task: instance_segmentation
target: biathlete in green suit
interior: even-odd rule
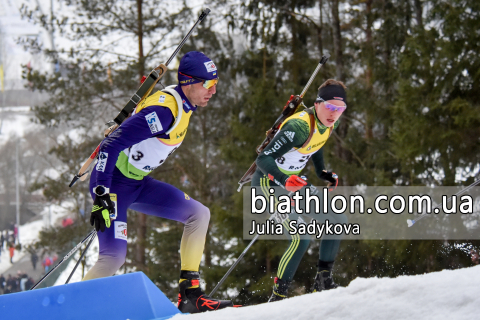
[[[252,186],[261,188],[268,200],[269,187],[279,186],[283,187],[286,193],[299,190],[310,184],[299,176],[311,157],[317,176],[337,186],[338,178],[335,173],[325,170],[323,155],[323,147],[334,129],[338,126],[338,120],[347,107],[346,100],[346,86],[340,81],[329,79],[319,87],[318,94],[313,108],[292,115],[283,122],[278,132],[272,140],[259,155],[256,161],[257,169],[252,178]],[[282,257],[278,268],[272,295],[269,301],[281,300],[287,297],[288,289],[303,255],[308,248],[310,239],[286,233],[290,241],[289,246]],[[338,235],[331,238],[321,240],[317,273],[314,284],[314,292],[339,287],[332,279],[332,270],[341,240]],[[328,219],[330,223],[347,223],[347,218],[342,214],[332,214],[321,215],[319,219]],[[283,223],[285,230],[290,230],[288,223],[291,219],[297,219],[297,223],[306,223],[296,215],[291,215]]]

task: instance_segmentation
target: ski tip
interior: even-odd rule
[[[233,305],[234,308],[238,308],[243,306],[242,305]]]
[[[408,219],[407,222],[408,227],[410,227],[414,225],[415,221],[415,220]]]

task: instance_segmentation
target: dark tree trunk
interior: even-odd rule
[[[323,56],[323,40],[322,36],[323,28],[323,0],[319,0],[320,16],[320,22],[317,28],[318,47],[321,56],[322,54]]]
[[[422,5],[421,0],[416,0],[414,1],[415,9],[415,15],[418,27],[421,29],[423,29],[423,19],[422,15],[423,9]]]
[[[139,213],[137,217],[137,236],[135,257],[136,263],[138,270],[146,270],[146,231],[147,233],[146,223],[147,215]],[[143,29],[142,6],[142,0],[136,0],[137,5],[138,41],[138,46],[139,50],[138,54],[139,68],[139,72],[140,80],[144,73],[144,63],[145,59],[143,49]]]
[[[137,0],[137,12],[138,12],[137,16],[138,34],[137,33],[138,39],[139,56],[138,62],[139,60],[139,72],[140,80],[143,76],[145,71],[145,60],[143,48],[143,25],[142,6],[143,0]]]
[[[342,41],[340,21],[339,12],[339,0],[331,0],[331,10],[333,21],[333,36],[334,50],[336,66],[336,80],[345,81],[344,65],[343,56]],[[335,145],[334,151],[337,157],[343,161],[341,162],[347,163],[351,160],[351,156],[349,152],[342,145],[339,140]],[[341,121],[339,126],[336,130],[337,135],[343,140],[346,138],[348,132],[349,126],[347,122]],[[348,185],[348,176],[344,175],[340,177],[341,181],[341,185]]]
[[[336,67],[336,79],[344,82],[344,75],[343,56],[342,45],[341,30],[339,14],[339,0],[331,0],[331,6],[333,22],[333,40],[335,57]]]
[[[367,92],[371,92],[373,89],[373,62],[374,58],[373,45],[373,32],[372,34],[373,19],[372,8],[373,0],[367,0],[366,3],[366,18],[367,22],[366,29],[366,41],[365,46],[367,55],[366,58],[367,63],[366,66],[366,75],[365,73],[366,88]],[[373,126],[371,116],[367,110],[366,118],[366,122],[365,139],[369,140],[373,139]]]

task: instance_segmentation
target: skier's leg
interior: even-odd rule
[[[315,278],[313,292],[337,288],[338,286],[333,280],[332,271],[337,254],[341,243],[342,235],[329,235],[327,236],[323,235],[319,249],[319,260],[317,264],[317,274]],[[343,214],[335,214],[330,212],[324,216],[323,222],[328,219],[331,224],[347,224],[349,219]]]
[[[234,305],[228,300],[222,300],[212,299],[203,292],[199,286],[199,267],[204,249],[206,235],[210,217],[210,213],[209,209],[199,202],[191,198],[185,193],[174,187],[166,183],[146,177],[142,191],[136,201],[132,204],[131,208],[144,213],[181,222],[185,225],[181,243],[181,267],[179,289],[178,307],[182,312],[193,313],[220,309]]]
[[[184,192],[169,184],[148,177],[144,177],[145,182],[142,191],[130,208],[146,214],[181,222],[185,225],[180,248],[181,258],[181,269],[187,271],[193,271],[198,272],[200,263],[204,249],[206,235],[210,218],[210,213],[209,209],[199,202],[191,198]]]
[[[303,237],[297,234],[291,235],[288,233],[291,230],[289,226],[290,219],[287,219],[283,224],[284,228],[287,232],[286,232],[286,236],[290,238],[289,245],[281,258],[277,272],[277,276],[278,278],[288,282],[292,281],[294,276],[303,256],[309,247],[310,241],[310,237]],[[292,214],[291,218],[296,219]],[[297,223],[305,223],[300,221]]]
[[[272,296],[270,297],[269,302],[281,300],[288,296],[288,289],[291,282],[301,261],[303,256],[309,247],[310,241],[310,237],[301,236],[297,234],[291,235],[286,231],[286,236],[290,238],[289,244],[280,261],[277,272],[277,276],[274,280],[274,284]],[[290,231],[289,223],[291,219],[287,219],[283,224],[285,230]],[[299,219],[299,224],[304,222]],[[290,217],[295,219],[294,214]]]
[[[296,220],[300,223],[304,223],[298,216],[292,214],[289,219],[288,219],[282,223],[284,227],[285,234],[290,241],[288,246],[281,259],[279,264],[271,298],[269,300],[270,302],[284,299],[288,293],[288,288],[294,276],[302,258],[309,246],[310,238],[296,234],[297,235],[291,235],[287,232],[291,230],[289,225],[290,219]],[[270,187],[277,186],[274,182],[270,181],[267,176],[260,174],[257,170],[252,178],[252,186],[256,186],[260,187],[264,196],[268,199],[269,194],[268,190]]]
[[[99,244],[99,256],[97,261],[93,267],[88,271],[83,280],[87,280],[111,276],[124,264],[127,251],[127,209],[134,200],[137,195],[140,188],[141,182],[123,177],[116,168],[112,181],[111,194],[117,194],[117,219],[113,220],[110,228],[106,228],[104,232],[98,231],[97,233]],[[93,187],[96,186],[96,174],[94,169],[90,182],[90,190],[93,198]]]
[[[319,250],[319,260],[323,261],[330,262],[334,261],[338,252],[342,237],[342,235],[323,235],[322,238]],[[330,224],[347,224],[348,222],[347,216],[343,214],[336,214],[330,211],[325,215],[320,215],[315,219],[320,223],[325,223],[326,220],[328,220]]]

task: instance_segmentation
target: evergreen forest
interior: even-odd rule
[[[343,81],[347,85],[348,105],[339,125],[324,147],[326,169],[337,172],[340,186],[467,186],[476,180],[480,165],[480,2],[476,0],[282,0],[241,1],[211,0],[207,4],[211,11],[179,53],[161,82],[165,85],[176,84],[178,61],[187,51],[202,51],[216,63],[220,79],[216,94],[205,108],[198,109],[192,117],[186,138],[181,148],[161,166],[151,173],[152,177],[176,186],[211,209],[211,220],[200,273],[208,294],[250,242],[242,237],[242,193],[237,192],[238,181],[256,158],[255,150],[291,95],[300,94],[323,54],[332,55],[304,97],[305,104],[312,107],[319,85],[331,78]],[[78,210],[76,223],[68,228],[52,228],[43,231],[37,245],[58,252],[68,250],[91,230],[89,215],[92,204],[86,181],[68,189],[72,177],[103,138],[104,124],[115,117],[138,87],[142,77],[159,64],[165,62],[191,27],[204,7],[195,1],[112,0],[67,0],[54,12],[42,12],[34,4],[21,7],[23,16],[57,37],[55,48],[31,39],[24,39],[26,49],[44,54],[45,61],[55,66],[51,73],[24,66],[24,74],[30,89],[47,94],[50,98],[35,108],[35,121],[58,133],[56,142],[49,145],[48,157],[55,157],[55,169],[61,174],[55,179],[45,177],[30,184],[30,191],[40,190],[52,203],[74,198]],[[342,242],[334,271],[335,281],[344,286],[357,277],[394,277],[472,266],[469,249],[479,248],[480,242],[469,240],[353,240]],[[179,246],[183,230],[183,224],[130,211],[129,217],[127,262],[119,272],[143,271],[171,300],[176,299],[180,262]],[[259,240],[249,251],[215,296],[235,298],[235,304],[251,305],[268,301],[279,261],[288,241]],[[310,292],[316,271],[319,242],[313,240],[297,271],[291,293],[296,296]],[[324,186],[325,182],[316,177],[313,165],[309,163],[304,171],[313,185]]]

